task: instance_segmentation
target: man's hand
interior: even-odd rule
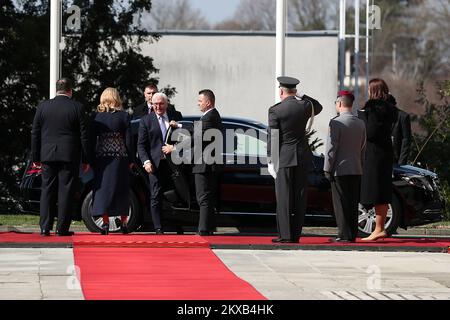
[[[89,171],[90,167],[90,165],[85,163],[83,163],[82,166],[82,171],[84,175],[87,171]]]
[[[174,146],[172,145],[166,144],[166,145],[162,147],[162,152],[166,155],[167,155],[173,152],[174,148]]]
[[[169,123],[169,126],[175,129],[177,129],[179,126],[177,122],[173,120]]]
[[[153,166],[151,162],[147,162],[144,166],[144,170],[145,169],[147,173],[152,174],[154,170]]]
[[[327,180],[329,180],[331,183],[333,178],[330,172],[326,172],[325,170],[324,174]]]

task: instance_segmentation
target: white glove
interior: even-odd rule
[[[299,92],[298,92],[295,97],[297,100],[303,100],[304,94]]]
[[[275,179],[276,179],[277,175],[276,171],[275,170],[274,165],[273,163],[269,163],[268,166],[268,171],[271,176]]]

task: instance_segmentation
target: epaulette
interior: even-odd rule
[[[279,102],[269,108],[270,109],[282,103],[282,102],[283,101]]]

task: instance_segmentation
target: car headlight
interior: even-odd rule
[[[415,175],[411,176],[402,176],[402,179],[408,183],[408,184],[430,191],[434,191],[434,189],[432,185],[425,176]]]

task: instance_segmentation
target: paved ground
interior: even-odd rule
[[[309,300],[346,299],[385,300],[406,299],[410,300],[427,299],[441,299],[450,300],[450,254],[412,253],[310,251],[252,250],[216,250],[214,251],[231,270],[248,282],[269,299],[302,299]],[[79,284],[73,274],[74,270],[72,249],[53,249],[3,248],[0,252],[0,300],[9,299],[51,299],[83,299]]]
[[[84,299],[78,282],[74,274],[74,265],[72,249],[56,249],[2,248],[0,251],[0,300],[57,300],[62,299],[75,300]]]
[[[298,300],[412,300],[430,299],[450,300],[450,254],[418,253],[409,253],[310,251],[268,251],[246,250],[214,250],[218,257],[237,275],[248,282],[269,299]]]

